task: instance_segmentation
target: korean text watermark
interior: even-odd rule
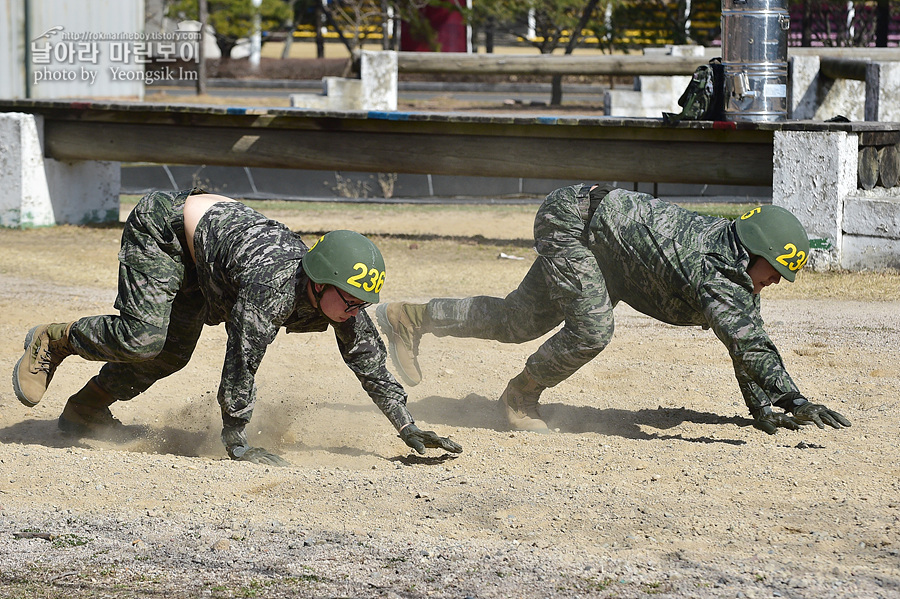
[[[93,84],[101,72],[106,70],[106,80],[128,82],[141,81],[148,85],[177,80],[197,80],[197,71],[174,63],[199,63],[198,45],[201,33],[188,31],[145,33],[135,32],[105,33],[101,32],[67,31],[61,26],[54,26],[31,41],[30,50],[32,68],[31,77],[33,86],[45,82],[79,81]]]

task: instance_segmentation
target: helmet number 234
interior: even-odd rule
[[[808,258],[807,254],[803,250],[798,251],[797,247],[792,243],[788,243],[783,247],[787,252],[776,257],[776,260],[787,267],[792,271],[797,271],[801,269]]]
[[[379,293],[381,288],[384,284],[385,272],[374,268],[369,269],[366,264],[359,262],[353,266],[353,270],[358,272],[347,279],[347,283],[368,292]]]

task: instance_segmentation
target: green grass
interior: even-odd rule
[[[288,211],[300,213],[319,213],[331,211],[351,211],[358,216],[370,215],[389,216],[394,214],[408,217],[412,210],[422,214],[435,213],[463,213],[467,211],[490,211],[500,213],[534,213],[539,203],[527,204],[491,204],[487,203],[457,204],[391,203],[380,203],[372,201],[350,203],[346,202],[267,200],[242,200],[245,204],[262,213],[274,211]],[[711,203],[683,203],[682,207],[704,215],[734,219],[745,213],[758,204],[751,203]],[[133,195],[121,195],[120,201],[123,208],[129,209],[135,205],[141,196]]]

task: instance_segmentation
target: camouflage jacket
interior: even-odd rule
[[[195,240],[198,280],[207,304],[207,324],[225,323],[228,340],[218,398],[225,426],[242,427],[250,420],[255,402],[255,375],[267,348],[282,326],[289,332],[322,332],[333,326],[339,349],[344,361],[355,374],[370,397],[398,430],[413,420],[406,407],[407,394],[387,369],[385,347],[372,321],[364,311],[340,324],[329,321],[311,304],[305,291],[308,279],[301,267],[302,261],[308,250],[301,238],[282,224],[272,220],[239,203],[214,204],[201,220]]]
[[[750,410],[773,404],[787,407],[801,394],[786,370],[780,354],[764,330],[760,310],[760,296],[753,294],[753,283],[747,272],[750,257],[738,239],[732,222],[726,219],[703,216],[645,194],[617,189],[610,192],[596,210],[590,222],[588,242],[602,269],[613,304],[621,300],[644,314],[674,325],[698,325],[711,329],[728,349],[741,392]]]

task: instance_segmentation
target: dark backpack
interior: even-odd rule
[[[724,120],[724,69],[720,58],[713,58],[708,65],[702,65],[696,69],[688,86],[679,99],[678,104],[683,108],[679,114],[663,112],[663,119],[666,124],[673,124],[683,120]]]

